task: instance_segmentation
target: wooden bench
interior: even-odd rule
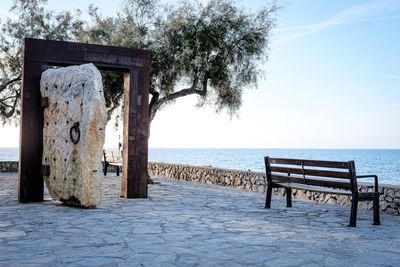
[[[103,169],[104,175],[106,175],[108,166],[114,166],[116,167],[116,171],[118,177],[120,173],[120,169],[122,166],[122,151],[116,150],[117,151],[109,150],[103,150],[104,160],[104,164]]]
[[[356,227],[356,222],[358,201],[373,200],[373,225],[380,225],[379,207],[378,177],[375,175],[369,175],[357,176],[354,161],[343,162],[331,161],[290,159],[265,157],[265,162],[267,182],[266,199],[265,208],[270,208],[271,204],[272,188],[285,188],[286,192],[286,203],[287,207],[292,207],[292,202],[291,197],[292,189],[304,190],[331,194],[346,195],[351,196],[351,209],[349,226]],[[374,178],[374,192],[359,192],[357,182],[358,178]]]

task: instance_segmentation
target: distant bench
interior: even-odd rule
[[[122,166],[122,151],[116,150],[103,150],[104,160],[104,164],[103,169],[104,175],[106,175],[108,166],[115,166],[116,168],[116,172],[118,177],[120,173],[120,169]]]
[[[349,226],[356,227],[356,222],[358,201],[373,200],[373,217],[374,225],[380,225],[379,210],[379,206],[378,177],[375,175],[369,175],[357,176],[356,173],[354,161],[342,162],[313,160],[291,159],[275,158],[265,157],[265,162],[267,182],[267,188],[265,208],[269,209],[271,205],[272,188],[286,188],[286,195],[287,207],[292,207],[292,202],[291,197],[292,189],[304,190],[332,194],[346,195],[351,196],[351,209]],[[374,178],[374,192],[358,192],[357,178]]]

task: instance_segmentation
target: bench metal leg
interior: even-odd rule
[[[116,171],[117,176],[119,176],[120,172],[120,167],[118,166],[115,167],[117,168]]]
[[[105,177],[107,174],[107,170],[108,164],[104,163],[103,172]]]
[[[271,207],[271,203],[272,191],[272,186],[268,185],[267,187],[266,198],[265,208],[268,209]]]
[[[354,194],[354,193],[352,194],[351,207],[350,222],[348,226],[351,227],[356,227],[357,207],[358,209],[358,194]]]
[[[286,188],[286,207],[292,207],[292,192],[291,188]]]
[[[379,198],[375,197],[373,200],[373,218],[374,222],[373,225],[380,225],[379,207]]]

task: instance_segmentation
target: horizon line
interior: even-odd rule
[[[337,148],[311,147],[294,148],[286,147],[271,147],[267,148],[265,147],[261,148],[247,147],[148,147],[148,149],[243,149],[264,150],[272,149],[283,150],[335,150],[400,150],[400,146],[399,148],[352,148],[354,147],[346,148]],[[0,149],[19,149],[19,147],[0,147]],[[113,149],[113,147],[106,147],[103,149]]]

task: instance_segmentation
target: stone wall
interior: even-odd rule
[[[18,161],[0,161],[0,172],[18,172],[19,166],[19,165]]]
[[[263,173],[221,169],[206,167],[183,165],[160,163],[149,163],[148,167],[150,176],[162,176],[182,180],[210,184],[214,184],[222,186],[232,186],[237,188],[259,192],[265,192],[266,184],[265,174]],[[350,206],[350,196],[326,194],[293,189],[293,199],[313,201],[336,205]],[[400,186],[386,185],[380,185],[379,190],[384,193],[380,198],[380,209],[386,213],[400,215]],[[373,185],[368,183],[360,183],[359,185],[361,192],[373,191]],[[372,209],[372,202],[362,201],[359,204],[359,208],[368,209]],[[274,188],[274,195],[284,196],[286,191],[282,188]]]
[[[150,176],[162,176],[176,179],[209,184],[214,184],[224,186],[232,186],[237,188],[259,192],[265,192],[266,182],[264,173],[250,172],[235,170],[219,169],[210,167],[206,167],[149,162],[148,167]],[[391,214],[400,215],[400,186],[388,185],[380,185],[379,190],[384,193],[380,198],[380,207],[383,212]],[[293,194],[293,199],[314,201],[319,202],[346,206],[350,206],[350,197],[341,195],[332,195],[323,193],[311,192],[300,190],[292,190]],[[0,172],[18,172],[18,161],[0,161]],[[366,183],[360,184],[360,190],[364,192],[373,190],[373,185]],[[372,209],[372,203],[364,201],[359,203],[359,207],[365,209]],[[285,189],[274,189],[274,195],[285,196]],[[111,165],[108,169],[109,172],[116,171]]]

